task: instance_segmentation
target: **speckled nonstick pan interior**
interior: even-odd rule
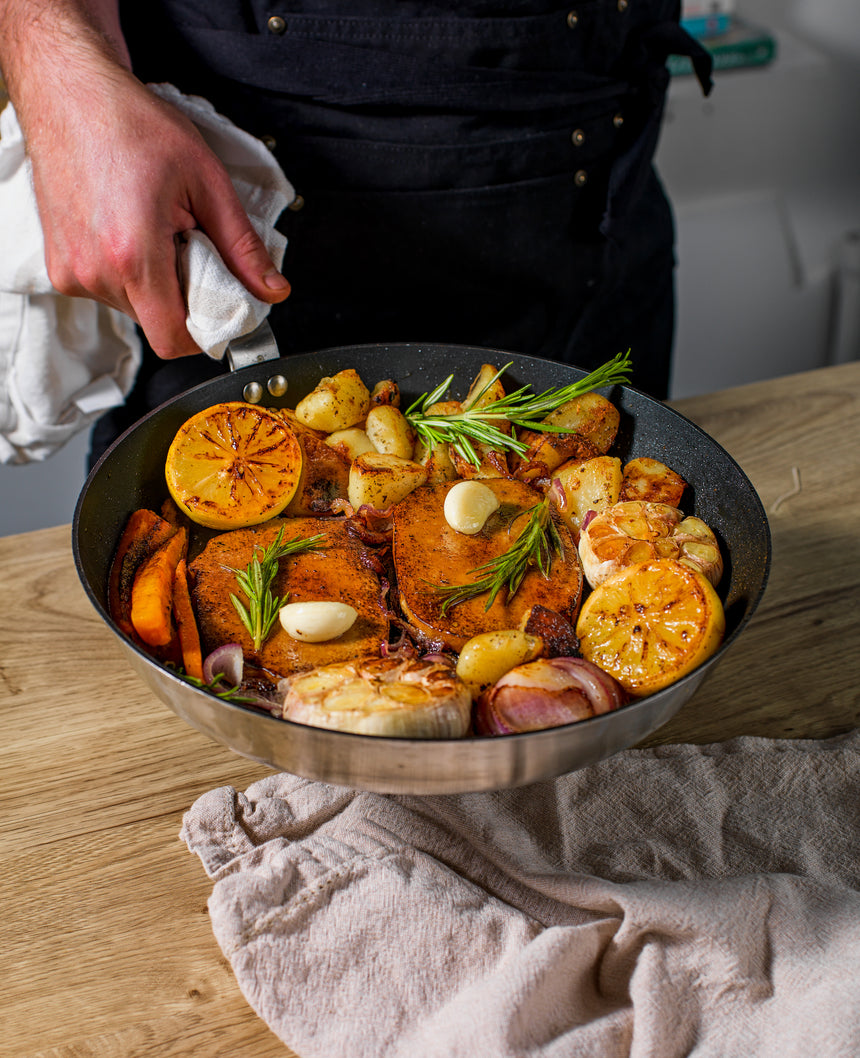
[[[373,791],[433,794],[486,790],[518,786],[573,771],[633,745],[668,721],[692,696],[713,666],[719,663],[752,616],[764,590],[770,566],[770,534],[764,509],[747,476],[719,444],[683,416],[636,390],[624,386],[602,391],[617,405],[623,419],[613,451],[625,460],[643,454],[664,461],[690,484],[683,506],[703,519],[717,533],[727,564],[719,590],[726,608],[727,632],[721,648],[706,663],[667,689],[614,712],[564,727],[525,734],[451,741],[390,739],[331,731],[279,720],[244,705],[226,702],[192,686],[151,659],[114,626],[107,611],[106,590],[110,562],[125,519],[137,507],[159,508],[167,494],[163,471],[166,452],[177,429],[191,414],[220,401],[240,399],[248,382],[266,383],[275,374],[283,375],[290,385],[284,398],[265,397],[262,404],[292,406],[323,377],[353,366],[369,386],[384,378],[396,379],[407,402],[454,374],[451,396],[463,396],[483,363],[510,365],[505,377],[506,388],[528,384],[535,393],[579,379],[586,373],[565,365],[507,352],[452,345],[412,343],[344,347],[256,364],[197,386],[153,411],[119,439],[94,467],[79,497],[73,524],[73,549],[80,580],[98,613],[117,637],[125,659],[159,699],[192,726],[241,755],[305,777]]]

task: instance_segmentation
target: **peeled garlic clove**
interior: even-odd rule
[[[279,618],[282,626],[291,637],[300,641],[316,643],[338,638],[351,628],[357,617],[357,611],[349,605],[334,601],[309,601],[285,604],[279,611]]]
[[[448,492],[445,498],[443,510],[445,518],[449,526],[456,531],[468,535],[475,535],[482,529],[487,520],[499,507],[499,500],[491,488],[479,480],[458,481]]]

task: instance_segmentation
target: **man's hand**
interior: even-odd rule
[[[166,359],[200,352],[185,326],[186,309],[178,275],[176,235],[196,227],[207,233],[231,271],[257,298],[272,303],[285,299],[290,287],[275,267],[247,217],[224,168],[187,117],[149,91],[127,70],[125,49],[109,48],[86,31],[77,37],[68,27],[48,56],[39,34],[3,32],[0,58],[12,99],[20,118],[32,164],[35,193],[43,227],[48,275],[57,290],[70,296],[89,296],[123,311],[139,322],[156,354]],[[30,11],[39,4],[27,0]]]

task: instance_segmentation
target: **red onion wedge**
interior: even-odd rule
[[[614,710],[625,703],[627,696],[620,684],[611,676],[583,658],[560,657],[548,659],[541,658],[510,670],[478,698],[474,712],[475,731],[481,735],[495,735],[527,732],[565,725]]]
[[[204,683],[211,684],[220,674],[224,679],[226,684],[232,687],[237,687],[241,684],[243,676],[244,662],[241,645],[234,642],[217,647],[204,659],[202,668]]]

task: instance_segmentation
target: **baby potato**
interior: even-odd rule
[[[622,479],[621,460],[615,457],[603,455],[582,461],[570,461],[553,474],[553,493],[561,518],[578,539],[584,518],[589,510],[600,511],[618,502]]]
[[[617,408],[606,398],[595,392],[588,392],[564,404],[546,416],[543,421],[548,424],[564,428],[566,432],[575,433],[591,442],[596,448],[599,454],[606,454],[614,441],[620,424],[620,414]]]
[[[481,633],[468,640],[461,650],[456,668],[457,677],[468,687],[474,699],[485,688],[493,684],[506,673],[517,666],[533,660],[541,655],[543,644],[540,638],[515,629],[507,629]]]
[[[399,408],[400,404],[400,391],[396,382],[389,379],[377,382],[372,389],[370,396],[371,407],[379,405],[390,405]]]
[[[385,453],[368,452],[354,459],[349,473],[348,500],[356,510],[363,505],[369,505],[379,510],[383,510],[399,502],[415,489],[426,482],[427,476],[425,468],[412,460]]]
[[[417,440],[414,447],[412,458],[425,467],[428,476],[426,481],[430,484],[439,484],[457,479],[458,475],[451,458],[448,444],[445,442],[427,447],[422,441]],[[452,400],[435,403],[429,406],[426,413],[432,415],[453,415],[462,412],[462,406],[459,401]]]
[[[489,364],[483,364],[469,389],[467,396],[462,403],[464,407],[470,407],[485,387],[489,386],[474,406],[480,408],[505,396],[505,390],[500,378],[488,385],[496,374],[498,369]]]
[[[520,440],[530,445],[522,460],[514,460],[515,475],[517,479],[528,483],[545,477],[567,462],[586,460],[599,454],[597,448],[588,440],[574,433],[542,433],[538,431],[523,431],[520,435]]]
[[[475,443],[473,445],[480,462],[476,465],[461,455],[449,446],[450,456],[457,476],[466,480],[477,479],[503,478],[509,476],[507,461],[505,452],[486,445]]]
[[[639,457],[630,461],[624,466],[619,501],[630,501],[635,500],[667,504],[678,508],[686,486],[684,479],[658,460],[648,457]]]
[[[359,427],[352,427],[347,429],[335,431],[329,434],[325,439],[326,444],[338,451],[351,461],[363,454],[370,451],[376,451],[370,439],[364,430]]]
[[[415,431],[401,412],[392,405],[381,404],[370,409],[365,424],[365,432],[376,452],[395,455],[405,459],[412,459],[415,442]]]
[[[440,484],[455,480],[458,476],[449,452],[449,447],[447,443],[442,443],[428,447],[419,440],[414,447],[413,460],[425,468],[428,484]]]
[[[330,433],[355,426],[365,420],[370,406],[370,393],[355,369],[346,369],[333,376],[323,378],[311,392],[296,404],[295,415],[299,421],[310,428]]]

